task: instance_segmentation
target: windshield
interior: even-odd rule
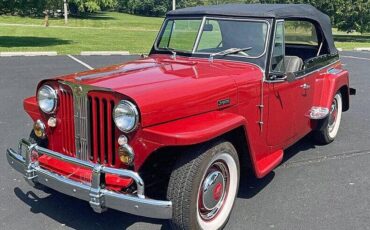
[[[176,52],[180,52],[200,54],[218,54],[222,52],[223,56],[230,55],[236,55],[251,58],[255,58],[261,56],[265,51],[266,42],[268,31],[268,25],[266,21],[260,20],[246,20],[224,19],[217,19],[207,18],[202,26],[203,20],[201,19],[168,19],[165,24],[161,34],[157,40],[156,49],[159,50],[171,50]],[[224,52],[232,49],[241,51],[235,52]]]

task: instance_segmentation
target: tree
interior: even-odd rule
[[[362,34],[366,32],[370,32],[370,4],[368,0],[357,0],[347,1],[341,0],[337,6],[337,10],[336,12],[337,16],[336,20],[336,24],[340,30],[344,31],[348,31],[355,30]]]
[[[77,14],[85,12],[96,12],[106,8],[112,8],[117,6],[118,0],[69,0],[69,7],[72,14]]]
[[[40,6],[42,6],[44,11],[43,12],[45,15],[45,25],[46,27],[49,26],[49,15],[57,10],[62,8],[63,4],[63,2],[62,1],[48,0],[43,0]]]
[[[133,14],[137,14],[151,16],[163,16],[171,7],[172,1],[168,0],[118,0],[118,6],[119,10]]]

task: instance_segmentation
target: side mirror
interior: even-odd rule
[[[296,74],[292,72],[287,72],[285,76],[286,76],[286,81],[291,82],[295,80],[296,78]]]

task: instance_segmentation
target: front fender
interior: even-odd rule
[[[30,116],[33,121],[35,121],[40,118],[41,118],[41,114],[38,105],[37,100],[35,96],[27,98],[26,98],[23,103],[24,109],[29,116]]]
[[[239,115],[232,113],[220,111],[214,111],[182,119],[150,127],[143,129],[143,137],[148,140],[158,143],[165,146],[172,146],[189,145],[198,144],[210,140],[236,128],[246,124],[245,118]]]

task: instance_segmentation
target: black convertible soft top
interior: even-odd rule
[[[330,53],[334,54],[337,53],[333,39],[332,30],[330,19],[327,15],[318,10],[313,6],[306,4],[225,4],[223,5],[199,6],[175,10],[167,13],[167,16],[199,16],[203,15],[220,16],[248,17],[261,18],[288,19],[304,19],[316,22],[321,28],[327,42]]]

